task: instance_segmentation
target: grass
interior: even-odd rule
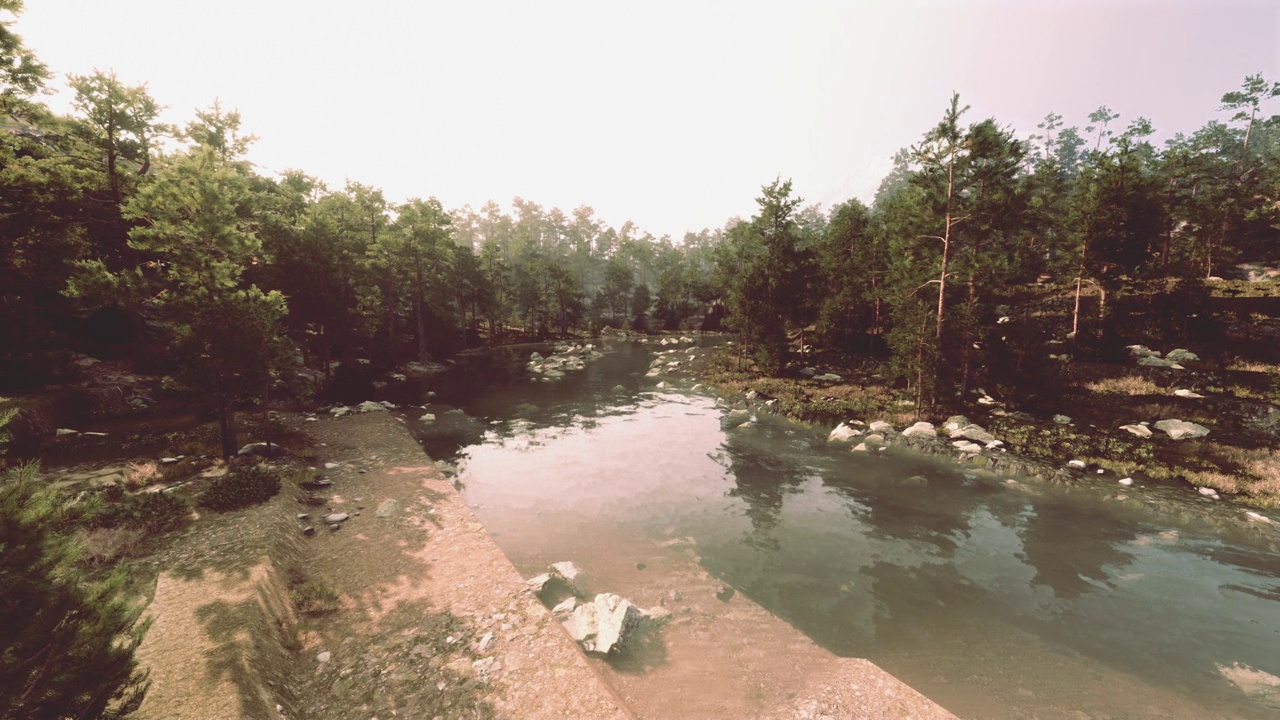
[[[81,529],[75,533],[76,544],[81,548],[80,562],[90,568],[97,569],[111,566],[123,559],[141,554],[142,544],[148,534],[144,529],[133,527],[113,527],[111,528]]]
[[[1148,378],[1138,375],[1126,375],[1118,377],[1103,378],[1084,383],[1083,387],[1093,393],[1122,395],[1127,396],[1154,395],[1162,393],[1162,389]]]
[[[131,462],[127,463],[124,475],[125,486],[131,490],[136,490],[154,483],[163,478],[163,474],[156,462],[145,461],[143,462]]]
[[[289,595],[299,613],[306,615],[320,615],[338,610],[341,606],[340,597],[337,591],[321,579],[313,578],[309,579],[291,578],[298,581],[289,587]]]

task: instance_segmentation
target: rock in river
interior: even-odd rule
[[[840,423],[836,428],[832,430],[828,437],[828,442],[848,442],[858,434],[855,430],[844,423]]]
[[[593,601],[576,606],[564,624],[571,637],[587,651],[606,654],[622,646],[628,633],[636,627],[645,617],[645,613],[631,602],[612,593],[601,593],[596,596]]]

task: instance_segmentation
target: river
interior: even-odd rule
[[[837,655],[870,659],[963,718],[1280,718],[1280,558],[1276,524],[1243,523],[1241,508],[1197,497],[1179,488],[1031,484],[965,473],[961,468],[894,451],[873,457],[826,443],[825,433],[762,414],[752,426],[722,428],[726,407],[685,379],[661,390],[645,375],[658,347],[616,340],[603,357],[558,382],[531,382],[519,372],[531,348],[495,351],[485,390],[449,398],[478,423],[466,439],[427,438],[427,451],[456,461],[463,495],[518,568],[532,576],[553,561],[571,559],[589,569],[609,557],[688,538],[705,572],[755,601]]]

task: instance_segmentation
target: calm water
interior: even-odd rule
[[[644,375],[658,347],[620,342],[603,358],[558,383],[532,383],[513,371],[520,358],[507,361],[493,388],[461,403],[469,415],[463,432],[438,436],[427,448],[439,457],[453,439],[466,498],[514,561],[530,574],[574,546],[581,565],[616,541],[693,537],[704,568],[839,655],[869,658],[964,717],[1179,717],[1280,718],[1280,526],[1240,523],[1244,511],[1172,488],[1125,488],[1102,483],[1065,487],[1013,484],[906,455],[871,457],[827,445],[824,434],[763,416],[755,427],[722,429],[725,410],[711,397],[678,389],[657,390]]]

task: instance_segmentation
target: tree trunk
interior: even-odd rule
[[[425,282],[422,264],[420,259],[415,259],[414,309],[419,362],[426,363],[428,359],[428,353],[424,307]]]
[[[1078,338],[1078,331],[1081,300],[1082,288],[1082,277],[1076,277],[1076,288],[1073,312],[1072,333],[1072,338]]]
[[[238,444],[236,434],[234,403],[232,399],[223,399],[218,402],[220,436],[223,456],[224,460],[229,459],[238,453]]]
[[[947,206],[943,239],[943,252],[939,277],[939,286],[936,325],[936,339],[941,342],[944,328],[946,280],[951,248],[952,209],[951,204],[954,179],[955,152],[953,148],[948,167]]]
[[[326,325],[321,325],[320,335],[321,343],[320,352],[324,375],[327,384],[332,378],[332,370],[331,349]]]

